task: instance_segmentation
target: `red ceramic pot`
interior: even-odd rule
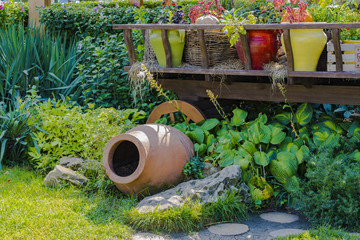
[[[275,60],[277,51],[280,45],[278,38],[278,32],[275,30],[247,30],[247,35],[250,51],[252,65],[252,69],[257,70],[262,70],[264,65],[270,62]],[[244,64],[244,57],[242,48],[241,44],[240,40],[236,43],[236,47],[238,54],[239,58]]]

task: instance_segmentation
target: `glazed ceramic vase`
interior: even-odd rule
[[[290,39],[292,48],[294,63],[294,71],[315,71],[321,54],[325,46],[327,41],[327,37],[325,33],[324,33],[322,29],[290,29]],[[283,47],[284,45],[283,36],[281,36],[281,40]]]
[[[277,51],[279,47],[279,43],[277,35],[277,31],[271,30],[247,30],[247,36],[250,50],[252,69],[257,70],[262,70],[264,65],[270,62],[275,60]],[[241,44],[240,37],[239,40],[236,44],[236,48],[238,53],[239,58],[244,65],[244,59],[243,50]]]
[[[147,195],[161,191],[166,186],[175,185],[183,179],[183,169],[185,164],[194,154],[194,149],[193,144],[187,136],[175,128],[164,125],[156,124],[146,124],[134,128],[123,134],[120,134],[112,138],[106,145],[103,154],[103,165],[109,178],[113,181],[118,189],[125,193],[135,195]]]
[[[172,67],[179,67],[181,64],[182,57],[185,43],[185,30],[179,30],[175,29],[177,30],[168,30],[167,32],[171,50],[172,60]],[[150,31],[150,43],[155,53],[157,59],[160,66],[165,67],[166,67],[166,56],[162,40],[161,34],[161,30],[157,29]]]

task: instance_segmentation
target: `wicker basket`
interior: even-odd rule
[[[229,38],[223,33],[219,31],[205,31],[205,40],[207,48],[209,60],[209,65],[210,67],[215,65],[220,64],[224,61],[228,61],[230,59],[238,59],[237,54],[235,47],[230,47]],[[184,53],[185,62],[191,65],[202,66],[202,56],[199,43],[198,38],[197,32],[194,30],[186,31],[186,37]]]

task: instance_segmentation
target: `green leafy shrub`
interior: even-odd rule
[[[360,189],[359,187],[360,179],[359,171],[360,167],[360,156],[359,149],[351,152],[338,149],[344,145],[340,144],[335,147],[322,149],[319,153],[313,156],[309,161],[306,175],[306,179],[302,186],[301,191],[298,195],[301,208],[304,213],[312,224],[329,224],[334,227],[341,227],[358,231],[360,230],[360,224],[358,220],[360,217],[360,201],[359,203]]]
[[[4,1],[0,3],[0,27],[7,25],[20,24],[26,26],[28,22],[28,5],[27,3],[19,2],[8,1]]]
[[[37,115],[33,118],[33,122],[40,121],[40,127],[44,130],[34,132],[34,139],[38,142],[39,153],[35,148],[31,148],[29,153],[31,162],[35,168],[40,169],[46,172],[54,167],[62,156],[79,157],[100,162],[106,142],[116,135],[122,133],[135,126],[136,121],[143,118],[146,113],[131,109],[121,111],[110,108],[102,108],[92,109],[91,106],[88,110],[84,111],[78,106],[67,102],[58,101],[53,103],[50,99],[46,102],[38,105],[36,109]]]
[[[308,10],[312,16],[315,22],[322,22],[333,23],[337,22],[342,23],[350,23],[354,22],[355,23],[360,21],[360,15],[358,10],[352,8],[351,1],[345,1],[341,4],[335,4],[330,0],[321,0],[317,3],[314,3],[309,6]],[[342,40],[360,40],[360,30],[356,28],[352,29],[343,29],[340,34]]]
[[[37,98],[36,91],[33,87],[28,93],[29,93],[24,100],[19,99],[10,106],[6,107],[3,102],[0,102],[0,170],[1,168],[1,163],[10,166],[21,165],[28,164],[28,152],[30,147],[37,149],[37,144],[34,138],[33,132],[40,129],[37,123],[33,123],[29,120],[34,116],[33,106],[37,104]]]
[[[315,154],[322,148],[328,148],[342,144],[344,149],[352,152],[356,149],[345,143],[360,144],[360,126],[359,122],[345,123],[325,115],[314,117],[314,111],[311,105],[306,103],[299,105],[295,110],[288,102],[285,106],[289,111],[276,114],[273,118],[268,119],[267,115],[260,113],[254,120],[246,121],[249,114],[245,111],[237,108],[233,110],[233,116],[229,119],[215,100],[215,105],[225,120],[210,119],[197,123],[178,123],[174,126],[186,134],[193,141],[195,151],[198,156],[221,167],[232,165],[239,165],[243,171],[243,179],[248,186],[255,204],[259,206],[273,195],[278,198],[278,203],[283,203],[287,201],[290,206],[296,203],[291,197],[291,193],[297,193],[300,188],[300,182],[306,171],[306,164],[311,154]]]
[[[122,33],[112,35],[105,34],[104,37],[87,37],[79,43],[80,48],[77,53],[83,56],[80,61],[79,65],[77,66],[78,72],[82,76],[81,95],[77,100],[81,104],[95,103],[97,106],[108,107],[113,107],[122,109],[131,108],[137,108],[149,113],[158,105],[166,100],[165,98],[156,94],[145,81],[141,85],[141,96],[134,91],[128,79],[127,72],[123,71],[123,67],[129,65],[128,53],[124,42]],[[141,58],[143,51],[140,39],[139,33],[134,34],[135,45],[139,46],[137,50],[137,55]]]
[[[135,15],[138,8],[134,6],[129,6],[128,1],[115,1],[110,3],[87,2],[85,3],[54,4],[49,7],[40,9],[40,18],[45,27],[52,32],[65,32],[70,36],[76,35],[81,38],[88,36],[101,36],[106,33],[114,34],[119,31],[112,30],[112,24],[127,24],[136,23]],[[141,11],[145,11],[144,19],[146,23],[157,23],[159,18],[161,7],[161,1],[144,1],[144,7]],[[197,2],[196,0],[185,1],[181,1],[177,4],[186,6],[185,13],[186,15],[189,8]]]
[[[278,240],[329,240],[327,239],[336,240],[358,240],[359,238],[358,236],[347,233],[344,231],[340,229],[331,229],[330,227],[326,226],[320,226],[320,227],[306,231],[297,235],[292,235],[283,237],[279,237],[275,239]]]
[[[237,16],[241,16],[245,13],[249,13],[251,12],[257,19],[258,23],[279,23],[281,19],[281,15],[279,13],[274,7],[272,1],[260,0],[254,1],[240,0],[236,0],[232,2],[236,5],[233,7],[237,10],[236,12]]]
[[[187,177],[192,177],[196,179],[200,179],[205,177],[204,176],[202,172],[202,169],[204,165],[204,162],[202,158],[197,156],[194,156],[186,163],[184,167],[183,172]]]

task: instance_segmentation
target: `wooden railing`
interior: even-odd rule
[[[282,30],[284,39],[284,47],[287,54],[287,66],[288,86],[294,84],[294,78],[310,78],[347,79],[360,78],[360,71],[343,71],[343,58],[340,39],[340,29],[360,28],[360,23],[303,23],[301,24],[265,24],[243,25],[246,30]],[[132,30],[137,29],[142,30],[144,36],[146,29],[160,29],[162,33],[162,39],[166,55],[166,67],[159,67],[152,71],[163,73],[198,74],[203,74],[207,76],[215,74],[242,76],[269,76],[270,72],[265,70],[251,70],[251,62],[250,51],[246,35],[240,37],[244,56],[244,70],[216,69],[209,68],[209,61],[204,34],[204,30],[221,30],[225,25],[220,24],[206,25],[184,24],[115,24],[112,29],[119,30],[123,30],[124,38],[129,54],[130,65],[136,63],[136,56],[132,36]],[[290,38],[290,29],[327,29],[332,30],[332,38],[336,63],[336,71],[331,72],[323,71],[294,71],[294,61]],[[173,29],[197,30],[197,33],[202,56],[202,66],[197,68],[172,68],[171,48],[167,36],[167,31]],[[353,104],[360,105],[360,86],[323,86],[325,88],[313,87],[309,94],[309,88],[304,89],[294,85],[294,89],[288,87],[288,92],[293,92],[295,97],[289,96],[289,100],[299,102],[306,101],[322,103],[332,103]],[[233,91],[246,97],[239,98],[229,95],[224,95],[223,98],[253,100],[274,101],[278,101],[282,99],[280,95],[266,96],[263,95],[271,88],[267,85],[265,90],[263,86],[242,83],[241,88]],[[187,91],[183,86],[179,88],[179,83],[174,81],[168,83],[169,89],[175,90],[176,86],[184,93],[202,96],[205,94],[198,92],[192,92],[190,87],[206,88],[206,84],[194,81],[188,86]],[[247,91],[254,91],[258,89],[254,96],[250,96]],[[327,89],[325,94],[321,89]],[[129,71],[130,66],[124,68]],[[235,85],[241,83],[234,83],[232,90]]]

